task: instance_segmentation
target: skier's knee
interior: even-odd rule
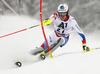
[[[64,37],[63,42],[60,46],[60,47],[64,47],[62,46],[66,45],[67,41],[68,43],[69,37],[68,35],[68,37]]]

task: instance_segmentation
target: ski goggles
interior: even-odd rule
[[[58,15],[61,16],[66,16],[67,14],[67,12],[58,12]]]

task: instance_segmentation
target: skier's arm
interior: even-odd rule
[[[86,44],[86,40],[85,36],[83,32],[80,28],[75,20],[73,20],[73,27],[80,36],[81,36],[82,40],[82,44]]]
[[[81,36],[82,40],[82,44],[86,44],[86,39],[84,34],[78,25],[75,25],[74,28],[79,35]]]
[[[51,16],[43,21],[43,25],[48,25],[52,23],[55,19],[57,15],[57,13],[53,13]],[[39,25],[41,25],[40,23]]]
[[[87,46],[86,41],[85,35],[84,34],[80,28],[75,20],[73,20],[73,27],[82,38],[83,50],[85,52],[92,50]]]

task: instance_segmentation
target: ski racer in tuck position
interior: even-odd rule
[[[54,30],[50,36],[49,34],[49,37],[47,39],[51,52],[52,52],[60,46],[61,47],[62,47],[68,42],[70,34],[71,29],[74,28],[76,31],[82,38],[83,51],[85,52],[90,51],[89,47],[87,47],[85,35],[84,34],[78,25],[75,19],[73,19],[75,18],[71,16],[67,13],[69,13],[69,9],[67,4],[61,4],[58,6],[57,13],[53,13],[49,18],[43,21],[43,25],[48,25],[52,23],[53,21],[54,23]],[[47,46],[45,40],[44,43],[39,47],[33,50],[31,50],[31,54],[34,55],[38,54],[38,52],[41,56],[41,54],[46,55],[48,55],[48,51]]]

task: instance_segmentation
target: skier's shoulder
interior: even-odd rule
[[[57,18],[58,14],[56,13],[51,13],[53,14],[49,17],[52,19],[52,18],[55,19]]]
[[[72,21],[76,19],[72,16],[70,15],[69,15],[69,19]]]
[[[58,15],[58,13],[52,13],[52,16],[57,17]]]
[[[70,15],[69,19],[70,21],[75,23],[76,21],[74,17]]]
[[[57,16],[58,14],[57,13],[53,13],[52,15]]]

